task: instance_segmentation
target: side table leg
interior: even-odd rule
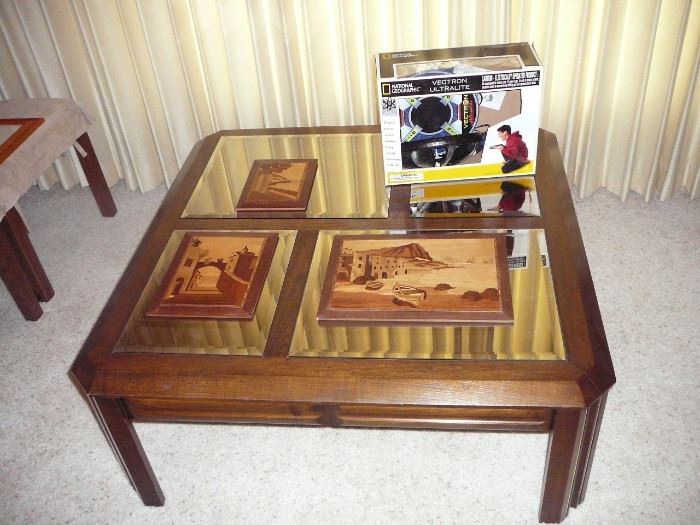
[[[578,461],[578,465],[571,498],[571,507],[577,507],[584,500],[596,446],[607,398],[607,392],[592,405],[587,410],[583,439],[580,453]]]
[[[78,157],[96,202],[103,216],[107,217],[111,217],[115,215],[117,211],[116,206],[95,153],[87,132],[77,139],[78,144],[82,147],[87,155],[84,157],[78,153]]]
[[[7,213],[2,222],[2,227],[5,231],[14,249],[15,255],[25,273],[27,279],[39,301],[47,302],[54,296],[54,291],[28,236],[27,228],[17,210],[13,207]]]
[[[554,416],[553,425],[550,431],[549,441],[539,518],[540,522],[551,523],[559,523],[567,516],[569,508],[583,434],[586,415],[586,409],[556,409]]]
[[[7,288],[25,319],[33,321],[38,320],[41,316],[43,312],[25,272],[15,254],[15,250],[10,237],[5,226],[5,221],[3,220],[0,226],[0,275]]]
[[[107,439],[135,489],[146,506],[162,506],[165,500],[162,492],[131,421],[125,414],[122,403],[119,399],[103,397],[91,397],[90,401]]]

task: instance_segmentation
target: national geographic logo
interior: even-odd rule
[[[381,83],[381,89],[382,97],[401,96],[405,96],[420,93],[420,87],[415,85],[413,81],[409,81],[405,82]]]

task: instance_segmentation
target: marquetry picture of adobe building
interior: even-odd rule
[[[342,281],[346,280],[353,281],[360,279],[370,280],[387,279],[391,277],[395,277],[402,276],[408,273],[406,263],[408,259],[403,256],[382,253],[382,251],[353,251],[349,248],[344,248],[341,258],[341,264],[338,273],[338,280]]]
[[[161,317],[229,318],[252,318],[251,304],[253,309],[258,299],[261,285],[267,272],[276,241],[276,234],[214,233],[197,234],[189,233],[185,235],[166,277],[162,283],[156,300],[147,313],[148,316]]]
[[[463,234],[424,234],[335,236],[317,317],[319,321],[363,321],[368,322],[387,321],[444,322],[513,322],[505,241],[503,235]]]

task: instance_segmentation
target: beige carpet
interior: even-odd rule
[[[120,213],[112,220],[100,217],[88,189],[30,193],[21,201],[34,244],[56,291],[39,322],[25,322],[0,284],[0,393],[2,397],[0,431],[0,523],[116,523],[141,524],[188,523],[471,524],[536,524],[547,437],[543,435],[476,434],[449,432],[314,429],[240,426],[140,424],[136,427],[166,496],[164,508],[145,508],[120,469],[88,409],[65,374],[165,193],[162,188],[144,195],[127,191],[121,183],[113,189]],[[576,205],[619,382],[610,394],[585,503],[570,512],[566,524],[697,524],[700,504],[698,442],[699,433],[697,343],[700,339],[700,204],[679,196],[670,202],[645,204],[636,195],[624,203],[604,190]]]

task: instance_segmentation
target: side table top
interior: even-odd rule
[[[0,121],[12,125],[18,122],[41,121],[40,125],[33,126],[32,133],[25,134],[21,141],[0,164],[0,219],[4,215],[59,156],[71,146],[89,127],[91,122],[84,112],[74,101],[67,99],[36,99],[18,98],[0,102]]]

